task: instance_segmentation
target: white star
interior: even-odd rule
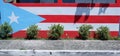
[[[13,11],[12,14],[12,15],[8,17],[10,20],[10,24],[13,24],[11,23],[16,22],[18,25],[19,23],[17,19],[20,17],[16,16],[15,15]]]

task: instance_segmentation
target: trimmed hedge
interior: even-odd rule
[[[27,29],[27,38],[25,39],[36,39],[37,38],[38,30],[38,26],[34,25],[32,25],[28,28]]]
[[[60,24],[56,25],[55,24],[53,25],[49,28],[48,37],[48,39],[52,40],[56,40],[60,39],[60,38],[64,31],[64,27],[61,25]]]
[[[110,33],[108,32],[110,32],[108,27],[104,26],[102,26],[98,28],[96,32],[97,36],[95,37],[101,40],[109,40],[110,38]]]
[[[78,31],[79,35],[79,38],[80,36],[82,40],[85,40],[89,38],[90,33],[90,29],[94,28],[90,25],[82,25],[83,26],[80,26]]]
[[[4,24],[0,25],[0,38],[2,39],[6,39],[11,37],[12,31],[13,31],[11,26],[6,22]]]
[[[48,39],[52,40],[56,40],[61,39],[61,37],[64,32],[64,27],[62,25],[58,24],[56,25],[55,23],[54,25],[51,25],[51,27],[49,27],[48,35]],[[116,37],[117,38],[113,38],[111,37],[109,32],[110,32],[108,27],[104,26],[102,26],[96,29],[98,30],[94,33],[96,34],[95,39],[97,38],[97,40],[120,40],[120,38]],[[90,25],[89,25],[83,24],[85,25],[80,25],[82,26],[78,27],[78,31],[79,37],[78,35],[77,39],[87,40],[88,39],[92,39],[89,37],[90,33],[90,29],[92,29],[94,28]],[[12,29],[12,28],[9,24],[5,22],[4,24],[0,25],[0,39],[7,39],[7,38],[11,37]],[[34,25],[32,25],[28,28],[27,29],[26,35],[27,35],[26,39],[37,39],[38,29],[39,31],[38,26]],[[67,37],[67,39],[69,39],[68,35],[66,35]]]

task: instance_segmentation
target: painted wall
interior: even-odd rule
[[[119,27],[120,11],[119,12],[120,8],[120,5],[119,0],[117,0],[117,2],[116,3],[102,4],[96,4],[98,3],[92,4],[76,4],[72,3],[68,4],[69,3],[64,3],[48,4],[50,3],[46,4],[41,3],[39,4],[31,4],[33,3],[27,4],[14,4],[17,6],[21,8],[30,12],[39,16],[41,16],[46,19],[46,20],[41,23],[39,23],[37,24],[41,30],[39,32],[38,37],[42,37],[46,38],[47,37],[47,33],[49,29],[47,28],[49,27],[53,24],[60,24],[64,26],[64,34],[61,36],[64,38],[69,37],[74,38],[78,36],[78,31],[77,27],[78,27],[84,24],[89,24],[93,26],[93,28],[90,34],[92,38],[93,36],[94,38],[96,29],[100,27],[101,26],[107,26],[110,30],[111,37],[112,36],[118,36]],[[13,33],[13,37],[25,37],[26,35],[26,29],[24,29],[14,34]]]

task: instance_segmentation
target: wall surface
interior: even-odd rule
[[[83,40],[85,41],[79,40],[0,40],[0,49],[7,49],[7,50],[11,49],[15,49],[22,50],[20,49],[29,50],[34,50],[32,49],[39,50],[120,50],[120,41],[110,41],[112,40],[107,41],[93,40]]]
[[[42,17],[46,19],[46,20],[40,23],[36,24],[40,30],[39,31],[38,37],[40,37],[47,38],[48,36],[49,27],[54,24],[60,24],[64,26],[64,32],[62,36],[60,37],[65,38],[69,37],[73,38],[78,37],[78,27],[79,27],[84,24],[88,24],[93,26],[93,29],[90,30],[90,37],[94,37],[95,35],[95,33],[99,27],[103,26],[107,26],[109,28],[110,34],[113,37],[117,37],[119,33],[119,25],[120,13],[119,9],[120,11],[120,5],[119,0],[95,0],[92,2],[100,2],[98,1],[102,2],[104,1],[105,3],[62,3],[62,2],[60,3],[61,0],[59,0],[59,3],[35,3],[37,4],[31,3],[21,3],[15,4],[15,6],[20,7],[20,8],[25,10],[34,14]],[[13,37],[26,37],[26,28],[20,31],[13,34]],[[75,0],[78,2],[90,2],[93,0]],[[110,3],[106,3],[107,2],[112,2]],[[67,0],[65,1],[69,1],[71,0]]]

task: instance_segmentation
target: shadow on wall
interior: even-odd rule
[[[101,9],[100,7],[98,15],[99,14],[104,14],[106,10],[109,5],[110,4],[100,4]]]
[[[84,8],[79,6],[81,6],[81,4],[78,4],[76,9],[75,16],[74,23],[78,22],[80,18],[84,15],[84,22],[88,19],[90,12],[91,9],[92,11],[92,7],[93,8],[95,4],[91,3],[93,4],[84,4],[85,7]],[[89,8],[89,6],[90,6],[90,7]],[[85,8],[86,7],[88,8]]]
[[[74,19],[74,23],[76,23],[82,18],[80,17],[85,17],[83,19],[84,23],[86,23],[90,15],[90,11],[95,7],[95,3],[91,3],[87,4],[77,4],[77,6]],[[99,3],[99,8],[100,6],[98,14],[96,15],[104,14],[106,10],[109,5],[110,4],[105,4],[101,3],[100,5]],[[84,7],[79,7],[82,5],[84,5]],[[86,9],[86,7],[87,7],[87,8]]]
[[[87,23],[91,12],[90,12],[93,8],[94,10],[95,5],[96,7],[95,3],[90,3],[92,4],[85,4],[84,7],[80,7],[81,5],[82,4],[78,4],[76,10],[75,16],[74,19],[74,23],[80,22],[80,20],[84,20],[84,23]],[[109,8],[109,4],[105,4],[101,3],[102,4],[99,4],[100,9],[99,7],[98,12],[95,13],[99,13],[96,15],[104,14],[106,12],[107,8],[108,6]],[[80,35],[75,37],[78,39],[81,39],[81,36]],[[96,35],[93,31],[92,33],[94,38]],[[96,19],[97,21],[97,18]]]

